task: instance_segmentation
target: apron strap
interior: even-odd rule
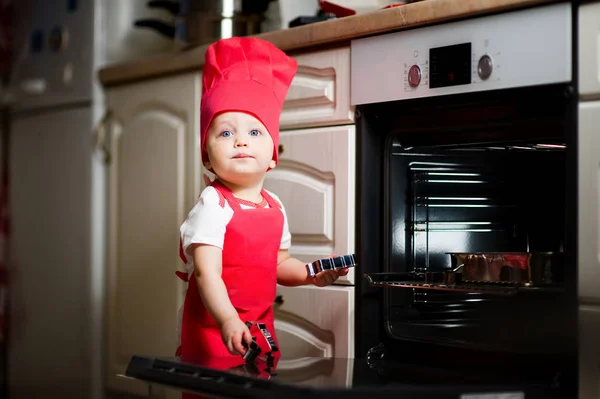
[[[180,236],[179,245],[179,253],[180,259],[184,262],[182,263],[187,264],[187,258],[185,255],[183,248],[182,241],[181,237]]]
[[[238,202],[234,197],[232,192],[217,179],[215,179],[211,185],[216,189],[218,193],[221,193],[230,206],[234,211],[241,210],[241,208]]]
[[[182,281],[186,282],[190,281],[189,280],[188,274],[182,271],[176,271],[175,273],[177,277],[181,279]]]
[[[179,244],[179,255],[184,264],[187,264],[187,258],[185,255],[182,244],[182,240],[180,237]],[[181,271],[176,271],[175,273],[179,278],[185,282],[188,282],[188,274]]]
[[[261,192],[262,197],[266,200],[269,205],[270,208],[277,209],[281,209],[281,204],[277,201],[270,195],[268,193],[265,189],[262,189]]]

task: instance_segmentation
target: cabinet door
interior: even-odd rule
[[[279,165],[267,174],[264,187],[278,195],[286,208],[292,239],[291,254],[302,261],[309,262],[335,253],[340,255],[354,253],[354,232],[355,132],[354,125],[280,132]],[[278,294],[284,303],[275,306],[276,318],[275,326],[284,356],[349,357],[354,356],[354,288],[339,285],[322,288],[312,286],[300,287],[278,287]],[[347,277],[338,280],[340,284],[353,284],[355,271],[351,269]]]
[[[349,47],[315,52],[294,56],[298,63],[298,70],[292,82],[285,100],[280,120],[281,129],[286,129],[298,127],[319,126],[326,126],[352,123],[354,119],[354,113],[353,108],[350,104],[350,51]]]
[[[109,389],[139,394],[147,394],[147,386],[128,379],[118,378],[124,372],[132,354],[151,354],[157,356],[174,356],[176,348],[176,326],[179,308],[183,302],[184,283],[173,274],[183,266],[178,256],[179,227],[200,192],[198,118],[200,87],[200,74],[192,73],[110,89],[107,94],[108,108],[112,113],[110,146],[111,162],[109,166],[108,291],[108,345],[106,378]]]
[[[598,338],[600,331],[600,305],[581,305],[579,313],[579,399],[596,399],[600,397],[600,347],[598,344]]]
[[[597,98],[600,93],[600,76],[598,73],[600,66],[600,2],[581,5],[578,13],[579,21],[578,27],[579,51],[579,60],[578,64],[579,72],[579,89],[581,96]]]
[[[277,286],[277,292],[279,300],[275,307],[275,328],[283,356],[288,358],[311,357],[321,357],[354,358],[354,287],[335,286],[321,287],[310,286],[296,287],[289,287]],[[290,368],[283,359],[279,367]]]
[[[276,168],[268,172],[264,187],[279,196],[285,206],[292,236],[291,254],[301,260],[308,262],[334,254],[342,255],[354,253],[355,209],[355,129],[354,125],[290,131],[280,132],[279,163]],[[349,274],[338,280],[340,284],[353,284],[355,271],[351,268]]]
[[[593,102],[582,102],[579,107],[578,160],[578,221],[579,225],[578,244],[578,263],[579,295],[582,302],[595,302],[600,300],[600,245],[600,200],[599,196],[600,184],[599,178],[600,174],[600,135],[597,130],[600,123],[600,101]]]

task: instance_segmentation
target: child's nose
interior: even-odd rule
[[[243,146],[247,146],[248,144],[248,140],[247,142],[246,138],[239,136],[237,136],[235,142],[235,146],[238,147]]]

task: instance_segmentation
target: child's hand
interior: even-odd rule
[[[222,340],[229,352],[233,355],[242,355],[247,351],[243,345],[243,341],[249,345],[252,341],[252,336],[246,324],[236,317],[233,317],[221,325],[221,332]]]
[[[313,278],[315,279],[314,284],[318,287],[324,287],[332,284],[339,278],[348,274],[348,269],[342,269],[338,270],[326,270],[319,273]]]
[[[328,286],[334,283],[340,276],[344,276],[348,274],[349,268],[344,269],[323,271],[315,275],[314,280],[314,285],[320,287]],[[328,257],[332,258],[339,257],[335,253]]]
[[[320,287],[328,286],[334,283],[340,276],[344,276],[348,274],[349,268],[344,268],[346,269],[332,270],[322,271],[315,275],[314,280],[314,285]]]

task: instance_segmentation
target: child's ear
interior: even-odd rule
[[[210,171],[211,169],[212,171],[212,167],[210,161],[206,161],[205,163],[204,161],[204,166],[206,169]]]
[[[269,166],[270,169],[272,169],[276,167],[276,162],[273,160],[271,160]]]

